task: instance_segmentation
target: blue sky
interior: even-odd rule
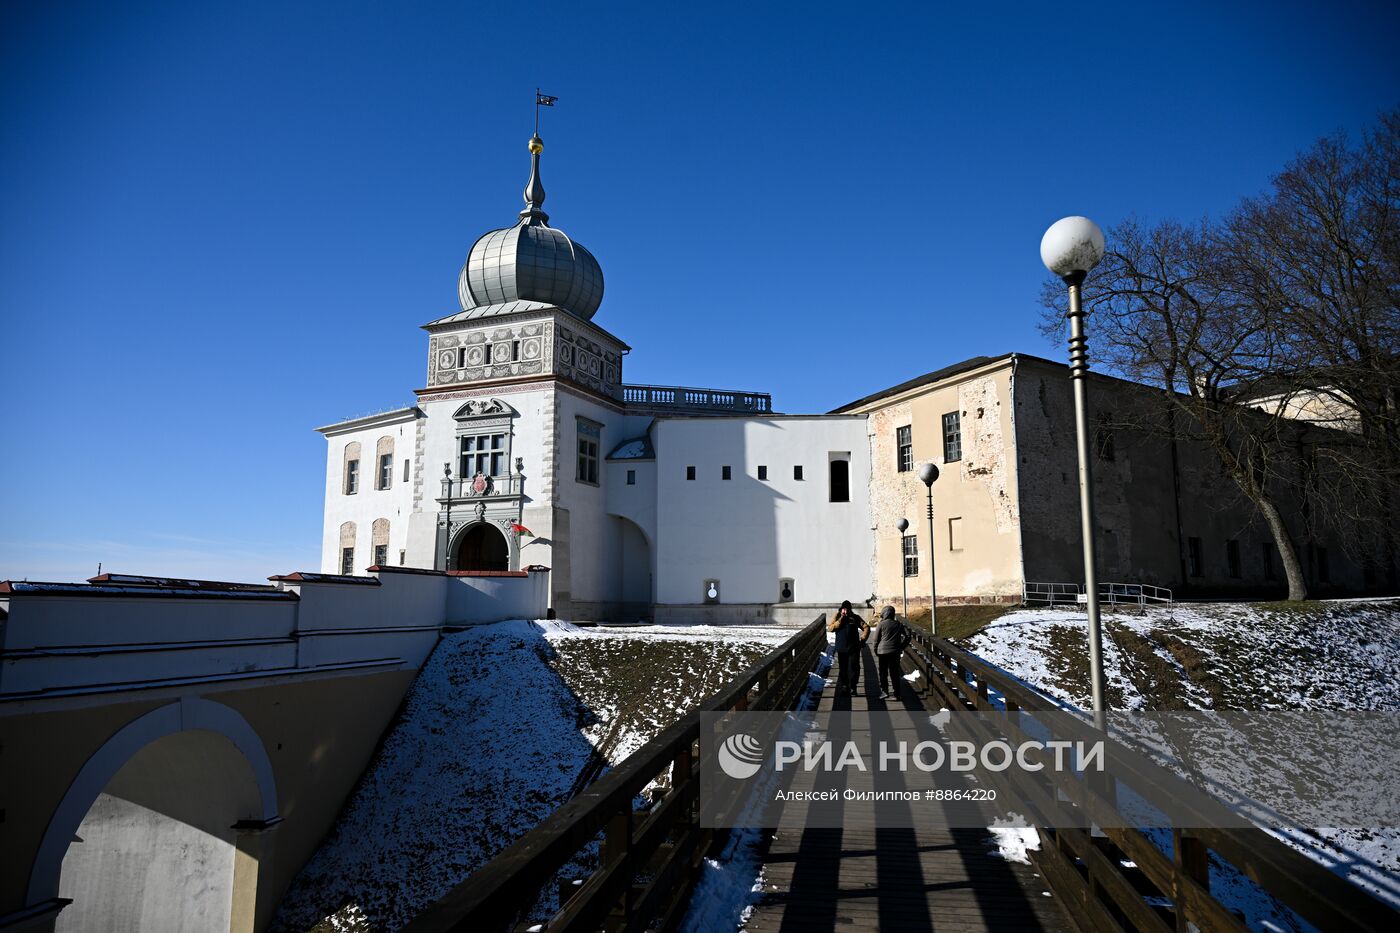
[[[67,3],[6,2],[0,14],[0,383],[9,420],[0,461],[0,578],[83,579],[97,569],[248,580],[317,565],[325,451],[315,425],[410,402],[426,370],[424,322],[454,310],[456,273],[474,238],[520,210],[535,86],[561,99],[544,117],[544,173],[552,222],[589,247],[604,268],[608,293],[595,320],[635,347],[625,364],[626,381],[770,390],[780,411],[820,411],[973,354],[1063,351],[1036,334],[1040,233],[1060,215],[1083,212],[1107,226],[1127,216],[1199,218],[1260,190],[1293,153],[1337,128],[1354,132],[1400,101],[1400,5],[1391,2],[1079,4],[1065,20],[1058,4],[867,4]]]

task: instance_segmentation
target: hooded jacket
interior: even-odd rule
[[[896,618],[894,608],[888,605],[883,610],[876,629],[876,633],[873,641],[873,650],[876,655],[897,653],[903,650],[899,640],[904,625]]]

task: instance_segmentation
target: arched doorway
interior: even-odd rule
[[[510,555],[509,545],[503,533],[489,522],[477,522],[462,532],[451,569],[471,571],[509,571]]]

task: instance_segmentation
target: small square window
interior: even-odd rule
[[[696,466],[686,466],[686,479],[693,482],[696,478]]]
[[[726,481],[731,480],[731,466],[725,464],[722,468],[722,480]]]
[[[803,466],[797,464],[794,468],[794,479],[798,481],[803,480]]]
[[[768,478],[767,469],[767,465],[759,465],[757,469],[757,476],[760,481],[766,481]]]
[[[636,471],[633,469],[628,469],[626,475],[626,485],[636,485]]]

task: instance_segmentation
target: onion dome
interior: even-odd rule
[[[540,155],[544,146],[537,134],[529,140],[532,163],[531,176],[523,194],[526,205],[515,225],[485,233],[473,246],[459,276],[459,299],[467,318],[486,317],[521,309],[517,302],[560,308],[586,321],[592,317],[601,303],[604,285],[601,268],[591,253],[560,230],[548,226],[548,216],[542,209],[546,194],[540,179]]]

